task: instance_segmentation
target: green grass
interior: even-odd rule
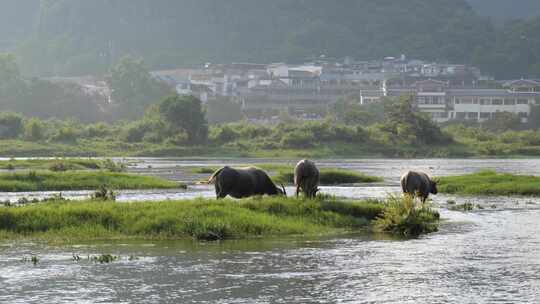
[[[403,197],[397,197],[393,196],[389,197],[382,215],[377,218],[374,222],[375,227],[377,231],[392,233],[392,234],[407,237],[415,237],[427,233],[436,232],[438,229],[438,225],[440,216],[439,213],[431,209],[428,204],[420,207],[416,207],[416,200],[412,197],[407,195]]]
[[[508,196],[516,195],[531,196],[540,196],[540,177],[534,176],[517,175],[505,173],[499,173],[487,170],[472,174],[457,176],[445,177],[439,178],[438,190],[442,193],[467,195]]]
[[[320,172],[320,183],[323,185],[335,185],[344,184],[367,183],[381,182],[384,180],[379,177],[371,176],[349,170],[336,168],[319,168]],[[269,163],[260,163],[262,164],[246,165],[240,165],[236,167],[247,167],[251,166],[260,168],[268,172],[272,178],[276,183],[286,183],[290,184],[294,183],[294,166],[292,165]],[[193,168],[190,172],[197,174],[211,174],[218,170],[218,167],[200,167],[198,168]]]
[[[369,183],[380,182],[384,180],[378,177],[366,175],[361,173],[343,169],[331,168],[320,168],[320,185],[356,184],[354,183]],[[294,173],[292,168],[290,169],[293,171],[279,171],[277,175],[273,177],[274,181],[281,183],[294,183]]]
[[[272,197],[255,197],[239,201],[203,199],[138,203],[121,203],[92,201],[76,202],[51,202],[20,207],[0,208],[0,239],[11,239],[24,238],[50,240],[82,240],[134,238],[141,239],[180,239],[213,240],[243,238],[303,235],[329,235],[355,231],[370,231],[375,220],[385,214],[387,204],[375,201],[359,201],[341,200],[331,197],[323,197],[313,200],[300,200],[292,198]]]
[[[9,170],[18,170],[23,169],[42,170],[62,171],[75,170],[94,170],[103,169],[115,171],[121,171],[122,166],[108,159],[102,160],[104,159],[64,158],[57,158],[53,159],[29,159],[23,160],[19,159],[15,159],[0,161],[0,169]]]
[[[85,239],[108,238],[142,238],[175,239],[191,238],[205,240],[269,236],[327,234],[368,227],[371,220],[382,211],[382,206],[368,202],[314,201],[264,197],[248,199],[243,201],[198,199],[194,200],[139,203],[119,203],[89,201],[83,202],[65,202],[49,203],[13,208],[0,208],[0,236],[9,237],[66,238]]]
[[[32,171],[28,172],[21,172],[0,174],[0,191],[9,192],[34,191],[55,191],[78,190],[94,190],[104,185],[111,189],[172,189],[185,187],[185,185],[155,177],[123,173],[99,171],[72,171],[62,172],[40,171]]]

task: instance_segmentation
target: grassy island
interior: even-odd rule
[[[319,168],[320,172],[320,181],[321,185],[334,185],[345,184],[368,183],[383,182],[382,178],[374,176],[371,176],[350,170],[335,168]],[[292,184],[294,181],[294,166],[270,163],[265,164],[247,165],[241,165],[236,167],[245,167],[252,166],[260,168],[266,171],[271,175],[273,180],[278,183],[285,183]],[[201,167],[199,168],[194,168],[191,172],[198,174],[211,174],[217,170],[217,167]]]
[[[21,170],[25,169],[38,170],[64,171],[73,170],[98,170],[123,171],[123,165],[108,159],[80,158],[43,158],[39,159],[35,159],[13,159],[0,161],[0,169],[7,170]]]
[[[274,197],[257,197],[238,201],[228,199],[219,201],[201,198],[193,200],[134,203],[121,203],[92,201],[78,202],[53,202],[17,207],[0,208],[0,238],[30,238],[50,240],[134,238],[155,239],[178,239],[191,238],[199,240],[213,240],[237,238],[286,236],[295,235],[325,235],[362,230],[368,231],[373,230],[387,231],[395,234],[412,236],[436,230],[438,218],[438,213],[429,210],[430,217],[418,218],[418,214],[380,201],[347,201],[325,196],[314,200],[300,200],[292,198]],[[374,224],[386,218],[383,224]],[[398,217],[390,213],[399,213]]]
[[[540,196],[540,177],[534,176],[517,175],[505,173],[498,173],[495,171],[487,170],[476,173],[465,175],[440,178],[438,189],[441,193],[469,195],[483,195],[494,196],[498,195],[505,196],[517,195],[530,196]]]
[[[6,173],[0,174],[0,191],[9,192],[44,191],[88,190],[94,190],[104,185],[111,189],[167,189],[182,188],[186,186],[176,182],[155,177],[116,172],[96,171],[71,171],[63,172],[41,171],[24,172]]]

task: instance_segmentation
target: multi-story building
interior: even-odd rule
[[[387,88],[388,92],[386,95],[393,96],[397,96],[410,94],[414,96],[417,108],[422,112],[430,114],[433,119],[438,122],[446,122],[452,120],[472,120],[480,122],[495,118],[498,113],[507,112],[518,115],[524,123],[527,122],[531,112],[531,107],[535,105],[540,105],[540,82],[533,80],[518,80],[506,82],[501,87],[496,89],[476,88],[453,88],[446,82],[434,80],[417,81],[413,86],[404,88],[400,87]]]

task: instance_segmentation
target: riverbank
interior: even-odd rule
[[[330,142],[310,148],[295,148],[261,147],[245,142],[223,145],[212,144],[208,145],[182,146],[162,143],[158,144],[145,142],[137,143],[131,143],[115,140],[82,139],[69,143],[39,142],[32,142],[21,140],[0,140],[0,156],[17,158],[26,157],[174,157],[251,158],[295,159],[304,158],[320,159],[327,158],[339,159],[360,158],[510,158],[532,158],[537,156],[539,150],[537,146],[514,148],[503,146],[507,149],[492,150],[487,149],[488,144],[476,142],[458,142],[445,145],[420,146],[414,145],[384,145],[372,143],[356,143]]]
[[[137,189],[169,189],[184,188],[186,185],[156,177],[116,172],[96,171],[71,171],[63,172],[41,171],[29,171],[27,172],[4,173],[0,174],[0,191],[9,192],[51,191],[86,190],[95,190],[103,186],[112,189],[134,190]]]
[[[359,231],[375,231],[376,219],[385,217],[392,205],[377,201],[359,201],[341,200],[331,197],[322,197],[315,200],[300,200],[292,198],[274,197],[256,197],[239,201],[231,200],[213,200],[200,198],[193,200],[171,201],[140,203],[122,203],[91,201],[77,202],[51,202],[19,207],[0,208],[0,239],[12,239],[25,238],[47,240],[81,240],[134,238],[149,239],[180,239],[213,240],[260,237],[273,237],[299,235],[328,235]],[[416,225],[420,223],[416,220],[412,221],[409,217],[418,217],[414,212],[399,210],[402,220],[397,224],[402,226],[404,222]],[[437,224],[439,214],[430,210],[431,217],[421,217],[422,224]],[[396,234],[412,236],[399,230],[381,229]],[[412,228],[418,234],[434,231],[422,230]]]
[[[485,170],[472,174],[456,176],[443,177],[439,179],[438,189],[440,193],[470,195],[506,196],[516,195],[527,196],[540,196],[540,177],[536,176],[531,176],[502,173],[490,170]]]
[[[241,142],[228,145],[209,145],[181,146],[163,143],[159,144],[146,142],[136,143],[129,143],[112,139],[107,140],[91,139],[80,139],[75,141],[63,143],[47,142],[33,142],[21,140],[0,140],[0,154],[4,157],[135,157],[206,157],[259,158],[292,159],[299,158],[380,158],[449,157],[456,158],[481,156],[470,152],[468,148],[459,144],[429,147],[417,146],[376,145],[372,143],[357,143],[331,142],[307,149],[303,148],[293,148],[261,147]]]

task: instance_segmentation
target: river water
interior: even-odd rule
[[[434,202],[444,206],[449,199],[483,205],[485,209],[465,213],[441,208],[440,213],[445,220],[439,232],[413,240],[395,240],[383,235],[347,235],[330,238],[297,238],[203,243],[191,241],[163,242],[120,242],[86,243],[59,246],[27,243],[0,243],[0,303],[514,303],[540,303],[540,198],[525,198],[449,197],[440,195],[434,197]],[[445,160],[382,160],[318,161],[321,166],[343,167],[385,177],[385,182],[372,186],[324,187],[323,192],[355,198],[380,197],[398,191],[399,175],[408,169],[422,170],[437,176],[467,173],[487,168],[507,172],[540,175],[540,160]],[[189,174],[189,168],[202,165],[243,164],[261,161],[150,159],[137,159],[130,170],[163,176],[180,181],[194,181],[208,177]],[[213,189],[202,186],[194,186],[185,191],[127,191],[120,194],[120,200],[140,200],[213,196]],[[109,254],[121,256],[119,260],[109,264],[98,264],[87,257]],[[40,258],[36,265],[26,260],[34,255]],[[88,193],[80,192],[72,196],[84,197]]]

